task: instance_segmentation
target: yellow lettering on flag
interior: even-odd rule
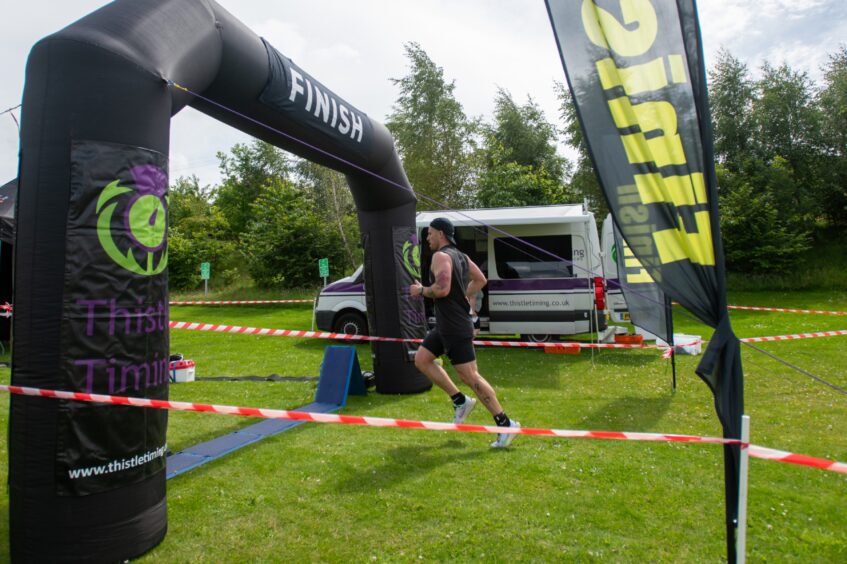
[[[584,28],[590,40],[599,47],[612,50],[622,56],[637,56],[643,54],[652,46],[658,31],[658,22],[656,12],[649,0],[618,0],[623,18],[623,24],[616,19],[614,15],[599,7],[591,0],[583,0],[581,8],[581,16]]]
[[[689,175],[683,175],[664,177],[658,173],[640,174],[634,176],[635,181],[641,200],[644,204],[657,203],[670,203],[677,207],[707,203],[707,195],[703,173],[693,173]]]
[[[595,63],[603,89],[607,90],[617,87],[623,87],[625,92],[629,96],[646,92],[657,91],[673,83],[687,83],[683,61],[681,55],[668,55],[667,59],[670,70],[670,77],[668,77],[663,57],[656,58],[651,61],[622,68],[617,67],[612,58],[604,58]]]
[[[651,283],[654,281],[643,267],[636,273],[626,273],[626,279],[627,283],[632,284],[642,284]]]
[[[705,211],[694,212],[697,233],[690,233],[685,230],[681,216],[679,220],[680,228],[662,230],[654,233],[653,238],[659,254],[660,261],[664,264],[687,259],[693,263],[705,266],[714,266],[715,262],[709,212]]]
[[[623,250],[624,254],[625,278],[627,283],[631,284],[652,283],[653,279],[626,243],[625,241],[622,241],[624,248]],[[629,269],[634,269],[634,272]]]
[[[632,105],[627,97],[619,97],[608,102],[611,113],[617,127],[624,128],[638,127],[642,132],[620,135],[630,164],[655,162],[658,167],[685,163],[686,159],[681,139],[677,132],[677,118],[674,106],[667,101],[648,102]],[[661,131],[662,135],[647,139],[645,134],[654,131]]]
[[[596,61],[595,65],[602,88],[607,91],[622,87],[624,95],[607,102],[615,126],[622,131],[620,137],[629,164],[652,164],[659,169],[675,165],[685,165],[687,161],[681,137],[678,132],[678,116],[673,103],[665,100],[632,103],[630,96],[662,90],[671,84],[688,83],[686,62],[681,54],[667,54],[642,63],[619,67],[615,59],[644,55],[653,45],[658,33],[658,23],[655,11],[649,0],[619,0],[622,22],[611,13],[597,6],[593,0],[583,0],[581,8],[582,24],[592,44],[610,51],[610,56]],[[634,190],[627,194],[619,187],[618,198],[623,218],[625,209],[634,209],[652,204],[669,204],[678,209],[709,203],[703,172],[695,172],[685,175],[664,176],[657,172],[634,174]],[[664,264],[685,260],[704,266],[715,264],[709,211],[691,211],[696,229],[688,233],[682,218],[678,215],[678,227],[652,232],[652,239],[660,262]],[[633,282],[643,275],[650,279],[643,267],[640,271],[626,277]]]

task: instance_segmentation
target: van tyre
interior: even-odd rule
[[[342,334],[367,336],[368,332],[367,323],[365,318],[362,314],[353,312],[348,312],[339,316],[336,320],[333,326],[333,332]]]
[[[521,334],[521,341],[527,342],[540,343],[545,343],[553,341],[553,336],[549,334]]]

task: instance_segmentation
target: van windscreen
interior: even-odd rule
[[[572,237],[569,235],[526,236],[520,239],[512,238],[494,238],[494,252],[496,259],[497,273],[500,279],[565,278],[574,276],[571,259],[572,253]],[[544,249],[547,253],[540,251],[536,247]],[[547,252],[560,258],[558,260]]]

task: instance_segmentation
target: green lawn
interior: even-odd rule
[[[519,437],[507,451],[491,451],[488,435],[308,424],[246,448],[168,481],[169,531],[163,543],[140,560],[149,562],[294,561],[720,561],[725,557],[722,450],[719,446]],[[478,349],[480,371],[494,386],[508,413],[525,426],[714,435],[721,433],[708,389],[693,372],[699,357],[677,357],[677,391],[672,393],[670,365],[654,350],[605,350],[572,355],[548,355],[538,350]],[[751,458],[748,533],[749,561],[847,562],[847,475]],[[746,405],[754,444],[847,462],[847,397],[743,345]],[[171,349],[197,361],[197,376],[260,375],[317,376],[326,341],[171,331]],[[174,400],[293,409],[312,400],[316,382],[200,382],[172,385],[171,396]],[[172,307],[170,319],[294,329],[310,329],[312,311],[308,305]],[[757,345],[843,388],[847,388],[843,356],[847,336]],[[444,421],[453,418],[448,400],[439,390],[416,395],[351,397],[343,413]],[[847,317],[732,311],[733,326],[740,337],[847,328]],[[169,443],[174,452],[256,421],[220,415],[170,412]],[[847,311],[847,292],[758,293],[731,293],[731,304]],[[8,560],[8,496],[0,497],[0,560]],[[709,337],[710,331],[676,310],[677,331]],[[6,433],[8,397],[0,395],[0,432]],[[370,346],[358,345],[363,370],[371,367]],[[479,408],[468,422],[489,424],[492,420]],[[2,369],[0,379],[8,383],[9,369]]]

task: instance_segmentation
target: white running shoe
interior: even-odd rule
[[[497,436],[496,440],[489,445],[493,448],[504,448],[508,447],[517,435],[515,434],[499,433]],[[514,428],[520,428],[520,422],[511,419],[509,427]]]
[[[454,406],[454,417],[453,424],[459,424],[463,423],[474,408],[478,400],[465,395],[465,402],[459,406]]]

